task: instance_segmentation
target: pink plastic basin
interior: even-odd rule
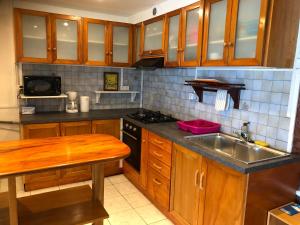
[[[216,133],[220,131],[221,125],[221,124],[208,121],[199,119],[200,120],[184,121],[177,121],[177,126],[178,124],[179,129],[189,132],[190,132],[193,134],[203,134]]]

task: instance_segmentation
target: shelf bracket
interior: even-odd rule
[[[134,102],[136,97],[137,93],[131,93],[131,100],[129,101]]]
[[[96,93],[96,104],[99,104],[100,102],[101,97],[101,93]]]

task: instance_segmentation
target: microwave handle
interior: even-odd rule
[[[57,82],[56,83],[57,87],[56,88],[57,90],[61,91],[61,79],[59,78],[56,79]]]

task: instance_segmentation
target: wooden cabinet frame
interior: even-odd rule
[[[234,66],[257,66],[262,64],[263,50],[265,34],[266,25],[266,21],[268,6],[268,0],[261,0],[260,16],[259,21],[259,26],[257,35],[256,50],[256,54],[254,58],[246,58],[236,59],[235,56],[235,48],[236,36],[238,19],[239,5],[239,1],[233,1],[233,6],[231,18],[230,44],[229,47],[229,55],[228,64]]]
[[[109,48],[109,65],[120,67],[126,67],[131,65],[132,63],[132,53],[133,35],[133,27],[131,24],[116,22],[110,22],[109,27]],[[128,52],[128,61],[127,63],[113,62],[113,27],[115,26],[128,27],[129,31],[129,35]]]
[[[141,47],[142,39],[142,23],[141,23],[134,25],[133,30],[133,46],[132,57],[132,61],[133,63],[137,62],[136,55],[138,49],[139,55],[141,58],[142,56],[142,51]],[[136,30],[138,28],[140,28],[140,45],[138,46],[136,45],[137,41]]]
[[[52,35],[53,57],[53,63],[70,64],[80,64],[82,61],[82,18],[77,16],[71,16],[56,14],[51,15]],[[57,35],[56,26],[56,19],[68,20],[77,22],[77,58],[76,60],[66,59],[57,59],[57,42],[56,33]]]
[[[149,20],[145,21],[142,23],[141,36],[141,44],[142,54],[145,55],[163,55],[165,52],[165,38],[166,20],[166,15],[163,15],[156,17]],[[146,51],[144,48],[145,46],[145,29],[146,25],[148,25],[155,22],[160,21],[161,19],[163,23],[162,34],[162,48],[160,49],[154,49]]]
[[[181,56],[181,61],[180,66],[189,67],[196,66],[200,66],[201,58],[202,45],[203,27],[203,22],[204,4],[204,0],[200,0],[200,1],[196,3],[186,7],[182,9],[181,34],[182,32],[181,45],[181,49],[180,49],[182,53]],[[187,15],[188,11],[190,11],[195,9],[199,7],[199,22],[198,35],[197,56],[196,60],[192,61],[189,61],[185,60],[184,53],[185,49],[186,37],[186,31]]]
[[[15,34],[16,58],[17,61],[27,62],[46,63],[51,63],[52,61],[52,57],[51,36],[51,21],[50,16],[51,14],[44,12],[15,8],[14,10],[14,14]],[[23,38],[22,31],[23,27],[22,22],[22,15],[28,15],[45,17],[45,19],[46,25],[45,23],[46,30],[47,58],[45,58],[25,57],[23,54]]]
[[[227,4],[227,8],[225,25],[224,44],[223,59],[213,60],[209,60],[208,57],[208,53],[209,35],[210,15],[211,9],[211,5],[217,2],[224,1],[222,0],[207,0],[205,4],[204,28],[203,39],[202,60],[202,65],[205,66],[223,66],[227,65],[228,61],[227,62],[228,54],[229,50],[228,47],[231,43],[229,43],[230,39],[230,30],[231,12],[233,2],[232,0],[228,0]]]
[[[182,51],[181,31],[182,29],[181,20],[182,20],[181,9],[174,11],[167,14],[165,21],[166,19],[165,25],[166,23],[165,34],[165,66],[168,67],[176,67],[180,66],[180,57],[182,53],[183,49]],[[170,31],[169,33],[170,27],[170,18],[175,16],[179,16],[179,22],[178,27],[179,25],[178,34],[178,44],[176,61],[169,61],[168,59],[169,41]]]
[[[103,66],[108,65],[109,50],[108,39],[108,22],[103,20],[92,19],[88,18],[84,18],[83,21],[83,62],[87,65],[92,65]],[[104,61],[93,61],[88,59],[88,24],[97,24],[104,25],[105,29],[104,40]]]

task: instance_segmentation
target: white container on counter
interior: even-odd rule
[[[83,112],[89,112],[89,96],[80,96],[80,111]]]

